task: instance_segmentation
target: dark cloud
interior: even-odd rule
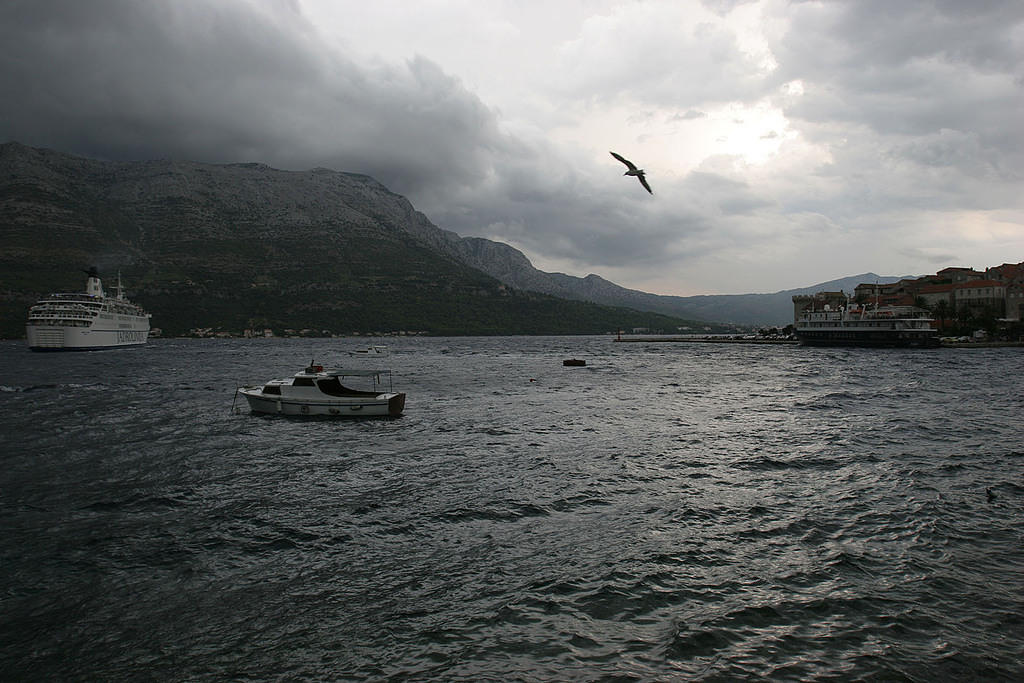
[[[795,99],[785,112],[791,117],[813,123],[840,122],[866,126],[882,135],[929,135],[945,129],[975,133],[983,153],[1006,154],[1007,135],[1017,136],[1018,126],[1012,123],[1024,106],[1024,95],[1020,86],[1024,71],[1019,34],[1024,18],[1024,3],[1012,0],[979,3],[870,0],[846,3],[809,3],[793,6],[792,22],[782,41],[772,47],[780,65],[775,77],[782,81],[800,80],[809,96]]]
[[[105,0],[96,3],[32,1],[0,7],[0,41],[2,48],[0,131],[9,139],[86,155],[117,159],[176,158],[215,162],[258,161],[285,168],[307,168],[320,165],[372,174],[401,193],[413,193],[425,186],[472,184],[487,175],[492,155],[513,150],[498,132],[495,116],[479,99],[430,61],[419,57],[399,65],[358,66],[335,53],[328,54],[300,14],[288,3],[255,5],[227,0],[215,3],[144,2]]]
[[[2,118],[5,135],[32,144],[49,144],[67,150],[123,158],[165,156],[215,157],[234,158],[253,147],[267,131],[267,104],[278,110],[273,95],[288,97],[291,84],[311,82],[317,74],[299,40],[303,26],[296,15],[284,7],[273,15],[259,14],[239,5],[102,0],[90,3],[45,1],[6,3],[0,10],[0,35],[4,57],[0,86],[8,96],[3,98]]]

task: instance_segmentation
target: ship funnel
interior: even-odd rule
[[[94,266],[85,272],[88,276],[86,287],[86,294],[94,296],[103,297],[104,295],[99,274],[97,268]]]

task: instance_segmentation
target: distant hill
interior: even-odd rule
[[[665,296],[627,289],[593,274],[582,278],[536,270],[524,254],[507,244],[440,230],[406,200],[368,176],[322,169],[290,173],[259,164],[218,165],[171,161],[103,162],[8,142],[0,150],[0,337],[22,337],[25,312],[39,295],[57,290],[78,291],[82,286],[81,268],[96,264],[110,278],[120,270],[133,298],[155,313],[154,324],[175,335],[195,327],[309,329],[339,333],[402,330],[449,334],[511,334],[584,333],[643,327],[674,332],[680,325],[728,332],[736,325],[785,325],[792,321],[792,295],[853,288],[863,282],[891,282],[901,279],[868,273],[772,294]]]
[[[80,269],[95,265],[106,275],[108,288],[119,269],[131,298],[147,308],[167,334],[179,334],[200,326],[239,331],[247,327],[342,332],[404,331],[440,334],[563,334],[608,332],[619,328],[646,327],[671,331],[694,322],[668,315],[552,296],[541,289],[510,284],[490,273],[505,259],[517,260],[510,247],[440,230],[406,200],[368,176],[321,169],[292,173],[257,164],[217,165],[175,161],[105,162],[9,143],[0,147],[0,337],[23,337],[26,311],[38,296],[53,291],[81,291],[85,278]]]
[[[433,247],[472,267],[476,268],[519,290],[538,292],[561,298],[653,312],[665,315],[718,324],[751,326],[770,325],[785,325],[793,322],[792,295],[842,290],[850,292],[860,283],[891,283],[910,276],[880,276],[874,273],[866,273],[790,290],[766,294],[708,295],[684,297],[652,294],[622,287],[593,273],[582,278],[559,273],[551,273],[537,270],[524,254],[510,245],[481,238],[460,236],[452,232],[439,229],[430,224],[416,223],[406,227]]]
[[[765,294],[713,295],[682,297],[645,295],[657,298],[642,307],[646,310],[658,311],[666,314],[747,325],[785,325],[793,322],[793,295],[812,294],[822,291],[844,291],[851,294],[856,286],[862,283],[886,283],[900,281],[904,276],[880,276],[873,273],[863,273],[806,287]],[[609,303],[633,300],[639,297],[602,297],[587,300]],[[633,307],[642,308],[634,303]]]
[[[651,294],[622,287],[593,274],[581,278],[558,273],[546,273],[535,269],[522,253],[507,245],[481,240],[464,239],[456,248],[462,259],[510,285],[559,297],[655,312],[667,315],[748,326],[785,325],[793,322],[792,295],[841,290],[851,293],[858,284],[875,282],[882,283],[896,282],[906,276],[880,276],[871,272],[801,288],[765,294],[709,295],[683,297]]]

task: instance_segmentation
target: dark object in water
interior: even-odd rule
[[[586,366],[586,361],[578,359],[567,359],[563,361],[563,366]]]

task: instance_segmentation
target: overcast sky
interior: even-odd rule
[[[809,2],[774,0],[358,0],[4,0],[0,8],[0,139],[117,161],[165,158],[221,163],[255,161],[294,170],[322,167],[369,174],[408,198],[440,228],[506,242],[524,251],[538,268],[583,276],[593,272],[626,287],[662,294],[773,292],[869,271],[885,275],[923,275],[948,266],[985,267],[1024,260],[1024,1],[872,0]],[[646,170],[653,197],[608,154],[613,149]]]

